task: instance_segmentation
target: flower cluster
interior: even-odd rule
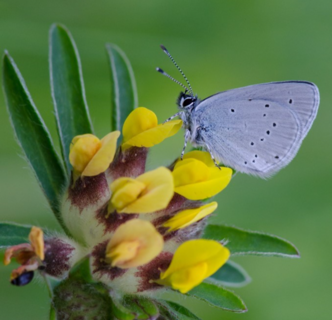
[[[39,269],[51,276],[63,277],[73,264],[85,255],[89,256],[91,269],[93,278],[122,293],[136,293],[149,294],[149,292],[167,287],[186,293],[218,270],[229,258],[230,252],[221,242],[200,239],[207,217],[217,209],[217,202],[207,203],[203,201],[217,194],[227,186],[232,176],[232,170],[225,167],[219,168],[215,166],[209,154],[202,151],[192,151],[186,154],[182,160],[177,160],[169,167],[160,167],[145,173],[145,167],[148,149],[178,132],[182,125],[182,120],[175,120],[159,125],[156,116],[151,110],[141,107],[134,110],[125,121],[122,131],[122,143],[118,142],[120,131],[111,132],[101,139],[91,134],[84,134],[73,138],[70,150],[69,159],[72,166],[71,181],[62,199],[61,212],[64,223],[76,241],[48,236],[44,239],[42,230],[33,227],[30,234],[30,244],[23,244],[6,249],[5,264],[13,257],[22,265],[12,273],[12,282],[21,285],[29,282],[34,270]],[[52,273],[52,268],[58,271]]]

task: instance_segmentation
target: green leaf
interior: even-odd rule
[[[69,150],[72,139],[76,136],[82,134],[92,133],[93,131],[86,100],[81,65],[79,55],[76,46],[72,37],[68,30],[63,26],[55,24],[50,28],[50,38],[49,59],[51,88],[59,136],[61,141],[62,153],[68,172],[70,172],[71,166],[69,162]]]
[[[49,319],[52,320],[57,320],[56,313],[56,312],[53,306],[51,304],[50,309]]]
[[[171,310],[162,304],[157,302],[158,308],[159,308],[160,316],[156,319],[159,320],[180,320],[180,318],[174,313],[171,312]],[[185,317],[181,320],[189,320],[189,318]]]
[[[111,298],[112,310],[114,317],[119,320],[134,320],[135,318],[135,313],[128,309],[123,306],[115,296],[116,295],[111,293],[113,292],[110,293]]]
[[[17,245],[23,243],[29,243],[29,238],[28,238],[31,228],[31,226],[21,225],[13,223],[0,223],[0,248],[5,247],[7,247]]]
[[[111,89],[112,93],[111,104],[111,126],[112,130],[117,130],[121,131],[124,122],[127,117],[138,105],[136,86],[134,75],[129,61],[124,52],[120,48],[113,44],[107,44],[106,48],[108,55],[111,74]]]
[[[128,296],[124,296],[122,304],[127,309],[135,315],[135,320],[150,320],[157,319],[159,315],[159,310],[156,305],[153,301],[147,298],[136,295],[135,296],[127,295]]]
[[[250,276],[247,273],[241,266],[232,261],[229,261],[224,265],[215,273],[210,277],[211,280],[216,281],[222,285],[233,287],[241,287],[249,283],[251,280]]]
[[[66,176],[58,156],[55,150],[48,130],[32,100],[25,83],[19,71],[12,58],[5,52],[3,59],[3,86],[7,107],[12,125],[16,134],[17,139],[24,152],[28,162],[32,168],[43,191],[56,217],[65,230],[65,227],[62,221],[59,211],[59,199],[67,182]]]
[[[185,307],[174,302],[163,300],[158,300],[157,302],[160,312],[163,317],[162,319],[173,320],[201,320],[198,317],[186,308]]]
[[[214,284],[210,283],[202,283],[187,293],[188,296],[191,296],[206,302],[211,305],[225,310],[240,313],[246,312],[247,308],[243,301],[236,295],[232,292]]]
[[[83,280],[87,283],[90,283],[95,282],[92,277],[90,266],[90,261],[89,257],[85,257],[79,261],[70,271],[70,277],[73,279]]]
[[[299,258],[300,254],[294,245],[286,240],[283,239],[276,236],[254,231],[249,231],[230,226],[222,225],[208,225],[204,231],[203,239],[212,239],[218,241],[228,241],[227,246],[231,252],[232,255],[253,255],[274,256],[278,256],[295,258]]]

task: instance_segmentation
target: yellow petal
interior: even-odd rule
[[[119,212],[124,213],[151,213],[166,208],[170,201],[174,193],[174,186],[171,171],[163,167],[154,170],[143,174],[136,178],[136,180],[144,184],[145,188],[141,195],[133,202],[124,208]]]
[[[118,227],[107,246],[105,256],[107,262],[111,263],[111,265],[126,269],[140,266],[149,262],[155,258],[163,249],[163,238],[150,222],[136,219],[127,222]]]
[[[31,229],[29,236],[29,239],[33,249],[37,256],[42,260],[44,260],[44,244],[43,233],[42,229],[33,226]]]
[[[205,164],[210,167],[215,167],[215,165],[213,161],[209,152],[203,151],[196,150],[186,153],[183,157],[183,159],[195,159],[201,161]]]
[[[76,171],[80,173],[83,172],[87,165],[89,163],[96,153],[101,147],[102,143],[98,138],[91,134],[85,134],[74,137],[70,146],[70,150],[69,159],[71,164]]]
[[[120,131],[115,131],[106,135],[101,141],[101,146],[87,165],[82,173],[82,176],[95,176],[101,173],[106,171],[112,161],[113,161],[116,149],[117,144],[117,140],[120,135]]]
[[[179,131],[182,126],[182,120],[173,120],[163,124],[161,124],[151,129],[145,131],[133,137],[123,144],[123,149],[126,149],[132,146],[141,147],[146,147],[148,148],[160,143],[167,138],[173,135]]]
[[[217,242],[212,240],[199,239],[197,240],[191,240],[186,242],[179,246],[174,255],[171,263],[169,267],[166,271],[161,273],[160,280],[156,281],[157,283],[170,286],[175,289],[181,290],[182,293],[187,292],[218,270],[228,259],[230,254],[229,250]]]
[[[168,282],[172,287],[173,288],[180,291],[181,293],[185,293],[189,291],[194,287],[198,285],[205,279],[204,275],[206,274],[207,268],[208,267],[206,262],[202,262],[195,265],[190,268],[180,270],[170,275]]]
[[[113,181],[110,185],[110,191],[113,193],[120,189],[121,188],[129,182],[134,181],[136,180],[134,178],[126,177],[122,177]]]
[[[124,124],[123,129],[123,143],[122,148],[126,149],[133,146],[140,147],[151,147],[161,142],[168,137],[173,135],[180,130],[182,124],[182,120],[175,120],[167,122],[168,123],[158,125],[158,121],[156,115],[152,111],[142,107],[136,109],[129,115]]]
[[[140,241],[136,240],[132,241],[124,241],[110,249],[108,253],[107,251],[106,257],[107,261],[109,261],[113,267],[116,266],[121,266],[125,264],[127,262],[135,258],[140,247]]]
[[[164,227],[168,227],[170,229],[167,231],[172,231],[184,228],[202,219],[208,215],[215,211],[218,205],[217,202],[213,202],[206,205],[193,209],[188,209],[180,212],[170,219],[163,224]]]
[[[154,112],[144,107],[140,107],[133,110],[126,119],[124,123],[122,131],[123,135],[123,142],[127,142],[128,140],[145,131],[152,128],[156,127],[158,124],[157,116]]]
[[[209,175],[209,168],[202,162],[198,160],[194,159],[185,159],[177,162],[175,166],[172,174],[173,174],[175,188],[180,186],[184,186],[192,184],[197,182],[206,181]]]
[[[128,178],[119,178],[111,184],[110,188],[113,193],[111,199],[112,206],[119,212],[138,198],[142,191],[146,188],[145,184],[141,182],[134,179]]]
[[[232,175],[232,169],[222,167],[221,172],[217,167],[215,171],[215,176],[205,181],[191,184],[184,186],[180,186],[174,189],[175,192],[191,200],[199,200],[209,198],[217,194],[223,190],[227,186],[231,179]]]
[[[208,160],[206,153],[200,151],[196,151],[195,158],[191,158],[187,157],[186,159],[178,161],[175,166],[172,174],[174,179],[175,187],[174,191],[179,194],[191,200],[199,200],[211,197],[222,191],[227,186],[231,179],[232,175],[232,170],[226,167],[218,168],[213,164],[212,167]],[[198,160],[200,158],[208,163]]]

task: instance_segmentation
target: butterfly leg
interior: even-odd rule
[[[190,135],[190,131],[188,130],[186,130],[184,138],[185,138],[184,145],[184,146],[181,153],[181,160],[183,160],[183,158],[185,151]]]
[[[209,144],[205,144],[205,146],[211,157],[216,167],[218,167],[221,171],[221,169],[217,162],[216,161],[215,157],[213,155],[209,146],[207,145]]]
[[[178,116],[181,116],[179,115],[183,112],[181,111],[177,113],[170,117],[162,123],[164,124],[168,122]]]

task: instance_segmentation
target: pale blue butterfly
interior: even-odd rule
[[[259,84],[221,92],[202,100],[195,96],[188,80],[165,47],[160,46],[169,57],[181,73],[188,85],[189,89],[159,68],[158,71],[183,87],[186,92],[181,92],[178,101],[179,112],[169,118],[166,122],[178,116],[183,120],[183,126],[185,130],[185,141],[181,156],[182,159],[188,140],[194,147],[202,147],[209,152],[216,165],[217,161],[233,168],[237,171],[262,177],[269,177],[287,165],[295,156],[302,142],[312,125],[317,114],[320,96],[317,86],[311,82],[303,81],[288,81]]]

